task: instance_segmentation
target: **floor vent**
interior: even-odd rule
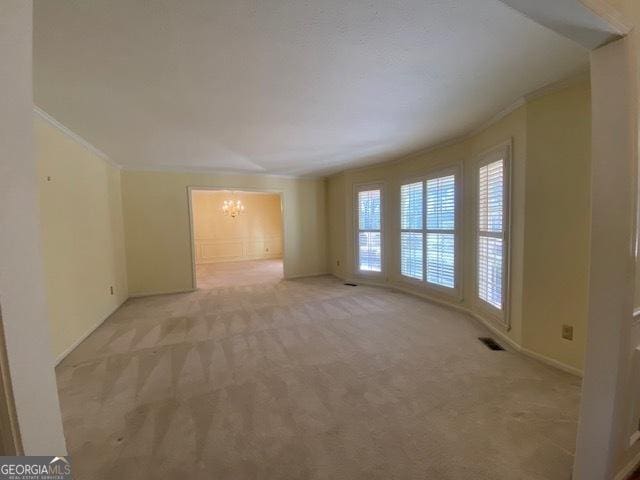
[[[353,287],[358,286],[356,284],[352,283],[344,283],[345,286],[351,286]]]
[[[479,340],[488,348],[495,351],[503,351],[504,349],[501,345],[496,342],[493,338],[489,337],[479,337]]]

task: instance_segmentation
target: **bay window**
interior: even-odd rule
[[[455,292],[459,289],[458,268],[459,258],[458,251],[460,239],[458,234],[459,222],[458,202],[459,188],[459,172],[457,168],[451,168],[436,173],[418,181],[402,184],[400,190],[401,229],[400,234],[400,265],[401,275],[406,278],[421,281],[429,286],[449,292]]]

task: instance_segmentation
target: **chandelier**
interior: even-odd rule
[[[238,216],[244,212],[245,208],[240,200],[225,200],[223,203],[222,210],[224,214],[234,218]]]

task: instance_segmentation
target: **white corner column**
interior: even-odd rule
[[[46,315],[43,269],[40,245],[38,194],[33,128],[32,45],[32,0],[1,0],[0,5],[0,296],[10,372],[20,432],[25,455],[62,455],[66,454],[50,341],[49,324]]]
[[[595,480],[614,479],[621,455],[628,449],[629,405],[629,378],[631,351],[630,337],[633,313],[635,259],[634,255],[638,125],[637,75],[635,54],[631,39],[627,37],[592,51],[591,55],[592,97],[592,195],[588,333],[586,359],[573,479]]]

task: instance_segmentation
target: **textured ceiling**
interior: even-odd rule
[[[36,0],[34,10],[34,103],[107,154],[115,162],[129,168],[239,171],[287,174],[324,174],[409,153],[467,132],[522,95],[587,67],[588,51],[524,17],[497,0],[252,0]]]

